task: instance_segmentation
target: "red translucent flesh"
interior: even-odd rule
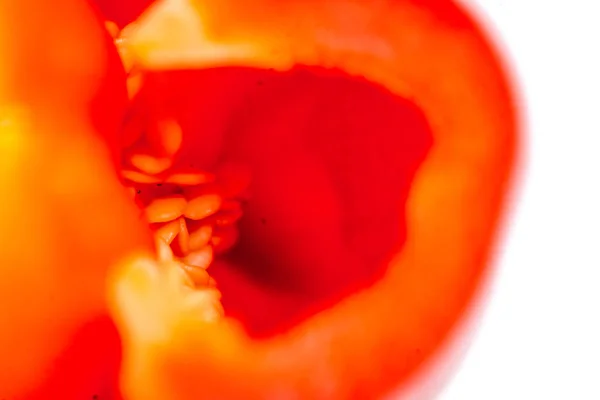
[[[85,324],[76,332],[69,345],[47,372],[47,378],[43,384],[24,396],[14,400],[53,399],[91,399],[121,400],[118,381],[121,358],[121,344],[119,335],[111,319],[107,317],[100,317]]]
[[[91,0],[91,3],[95,5],[105,17],[106,19],[115,23],[121,28],[134,21],[141,15],[144,10],[154,3],[154,0]]]
[[[228,68],[197,71],[165,72],[151,76],[145,95],[160,99],[162,111],[177,118],[184,131],[183,145],[174,162],[174,168],[195,167],[212,171],[230,163],[248,166],[252,176],[249,199],[244,205],[244,215],[240,222],[239,244],[228,254],[217,258],[211,269],[222,293],[226,313],[242,322],[251,335],[262,336],[273,334],[332,304],[343,296],[372,283],[382,276],[391,257],[400,250],[405,237],[404,205],[413,175],[432,143],[431,133],[422,113],[414,104],[360,78],[351,77],[337,71],[299,67],[284,73],[246,68]]]
[[[248,168],[242,165],[238,165],[231,163],[223,164],[217,169],[216,174],[219,184],[220,192],[224,198],[236,197],[237,196],[245,197],[252,181],[251,172]],[[222,209],[228,208],[223,204]]]
[[[94,127],[96,132],[100,133],[104,141],[112,151],[111,156],[115,164],[119,166],[120,160],[120,151],[114,151],[121,147],[121,130],[126,109],[129,101],[127,92],[126,81],[126,75],[119,55],[111,37],[105,32],[105,37],[104,44],[108,61],[107,65],[108,69],[101,83],[99,84],[98,89],[89,106],[91,122]]]

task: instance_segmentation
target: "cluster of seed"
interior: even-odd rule
[[[225,165],[215,174],[191,168],[183,169],[174,166],[174,161],[181,146],[184,133],[178,122],[172,118],[142,113],[129,118],[122,133],[125,146],[122,155],[122,178],[154,234],[159,260],[176,260],[198,288],[215,288],[215,283],[207,271],[215,256],[232,248],[237,242],[239,233],[236,223],[242,216],[242,198],[249,185],[248,175],[240,172],[238,166]],[[137,69],[127,54],[126,44],[113,24],[107,22],[107,27],[114,37],[128,75],[128,88],[134,114],[135,104],[143,78],[143,73]]]
[[[216,254],[224,253],[237,243],[239,233],[236,223],[243,216],[241,201],[238,196],[227,196],[222,186],[217,183],[213,176],[203,172],[192,172],[178,173],[150,174],[145,164],[137,162],[133,170],[133,162],[139,154],[135,145],[130,151],[123,174],[126,183],[131,189],[134,200],[143,211],[143,216],[150,225],[155,237],[157,247],[163,256],[167,253],[180,261],[182,266],[197,286],[205,286],[214,284],[206,272]],[[135,172],[135,178],[143,176],[145,179],[131,179]]]

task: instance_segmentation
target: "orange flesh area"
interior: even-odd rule
[[[147,74],[137,101],[147,101],[159,110],[158,114],[177,122],[182,132],[179,149],[168,159],[169,166],[156,181],[135,183],[137,204],[143,208],[155,234],[170,245],[175,255],[181,258],[189,275],[199,274],[204,283],[208,277],[203,271],[212,262],[210,273],[219,285],[226,314],[241,322],[250,335],[262,337],[281,332],[348,295],[371,284],[383,275],[390,260],[402,247],[406,230],[404,206],[412,178],[431,144],[431,134],[424,116],[414,104],[364,80],[333,70],[297,67],[288,72],[242,68],[233,68],[153,73]],[[164,177],[195,173],[204,176],[215,175],[214,183],[170,184]],[[133,149],[147,145],[143,134]],[[155,147],[156,158],[161,157],[168,151]]]

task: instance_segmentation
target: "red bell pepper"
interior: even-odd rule
[[[129,399],[261,398],[377,398],[402,385],[439,350],[462,317],[485,273],[512,171],[517,136],[514,103],[503,66],[483,32],[463,10],[450,2],[398,0],[374,3],[362,0],[318,1],[161,1],[137,18],[140,8],[133,2],[119,6],[98,0],[101,17],[77,0],[58,0],[52,3],[0,1],[0,104],[2,108],[0,178],[4,188],[0,292],[2,302],[19,306],[0,313],[1,335],[0,395],[21,398],[115,398],[122,394]],[[152,251],[150,238],[176,228],[173,252],[191,266],[188,246],[207,203],[204,187],[213,187],[219,216],[235,218],[236,228],[219,235],[220,220],[212,218],[211,272],[222,295],[225,318],[208,322],[207,289],[193,289],[189,279],[209,278],[203,270],[186,276],[178,263],[160,261],[162,254]],[[175,121],[159,159],[131,153],[133,144],[153,147],[141,139],[148,120]],[[218,180],[185,191],[168,180],[192,167],[207,172],[188,176]],[[127,69],[134,66],[128,82],[108,33],[102,26],[105,18],[124,28],[118,41]],[[154,169],[145,184],[122,174],[129,166]],[[149,230],[124,189],[132,180],[137,203],[152,223]],[[229,201],[246,183],[237,165],[250,174],[250,197]],[[135,72],[142,79],[128,103],[125,92]],[[218,244],[229,237],[234,248],[220,256]],[[175,220],[157,220],[181,205]]]

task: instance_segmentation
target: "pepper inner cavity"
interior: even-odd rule
[[[132,93],[132,111],[124,130],[123,170],[127,182],[136,182],[132,190],[142,210],[155,209],[162,219],[153,223],[170,242],[167,249],[183,262],[187,256],[185,244],[201,243],[218,225],[233,221],[226,235],[217,236],[211,233],[212,267],[208,269],[218,282],[228,316],[240,322],[251,336],[262,337],[279,333],[379,280],[385,273],[390,261],[402,248],[407,232],[404,208],[414,175],[432,143],[431,129],[423,112],[415,103],[361,77],[351,76],[342,71],[299,65],[288,71],[225,66],[205,69],[143,72],[141,86]],[[191,200],[211,193],[220,196],[220,213],[203,217],[208,220],[225,219],[200,230],[200,216],[184,215]],[[216,246],[232,249],[215,259]],[[219,203],[217,198],[201,198],[193,203]],[[211,258],[208,251],[197,255],[197,263]],[[252,197],[244,199],[244,187],[249,188],[250,176]],[[244,166],[230,166],[234,162]]]

